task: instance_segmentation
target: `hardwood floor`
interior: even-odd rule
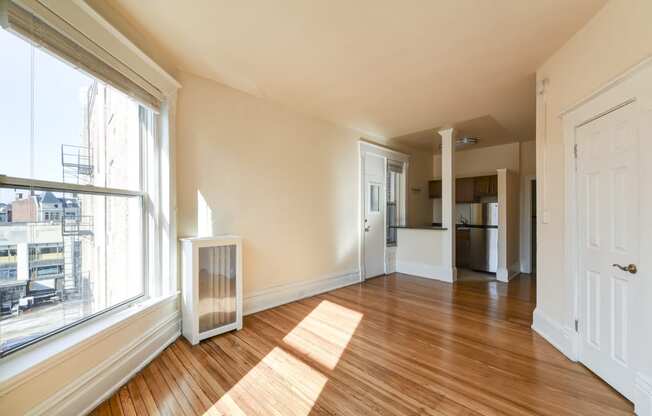
[[[535,293],[534,277],[518,277],[508,285],[492,281],[465,281],[454,285],[402,275],[389,275],[245,317],[244,330],[212,338],[192,348],[182,337],[176,341],[125,386],[92,413],[99,415],[215,415],[219,414],[300,415],[318,414],[335,415],[496,415],[632,415],[634,410],[630,403],[582,366],[571,362],[530,329]]]

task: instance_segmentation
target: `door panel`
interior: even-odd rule
[[[580,238],[579,264],[580,270],[580,331],[582,338],[580,360],[589,368],[625,396],[631,398],[634,374],[630,366],[632,332],[630,327],[632,279],[634,275],[611,266],[615,264],[627,265],[639,263],[639,238],[636,227],[639,215],[639,198],[638,185],[639,175],[637,118],[635,105],[631,104],[603,116],[579,128],[577,132],[578,156],[578,215]]]
[[[386,195],[385,188],[385,183],[386,179],[385,174],[386,162],[385,158],[380,156],[369,153],[365,153],[365,170],[364,183],[365,189],[364,208],[365,218],[363,219],[365,244],[364,248],[365,278],[374,277],[385,273],[385,247],[386,243],[385,228]]]

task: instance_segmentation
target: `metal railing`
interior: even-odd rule
[[[90,154],[90,148],[88,147],[76,145],[71,145],[61,144],[61,162],[65,173],[69,175],[90,176],[93,174],[93,166]]]

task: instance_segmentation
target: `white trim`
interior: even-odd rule
[[[498,281],[507,283],[508,282],[521,273],[521,266],[519,260],[511,265],[507,268],[498,268],[496,274],[497,279]]]
[[[650,55],[641,60],[640,62],[631,67],[621,74],[613,78],[593,92],[559,113],[558,117],[562,118],[581,107],[605,92],[613,88],[619,84],[625,81],[637,72],[652,62],[652,55]]]
[[[521,210],[520,263],[520,271],[523,273],[531,273],[533,260],[532,255],[532,223],[531,219],[532,209],[532,182],[536,180],[536,175],[525,175],[522,177],[521,204]]]
[[[3,359],[0,365],[0,397],[6,395],[18,387],[40,375],[52,368],[70,359],[104,339],[121,330],[143,316],[157,312],[164,304],[177,301],[178,293],[171,295],[149,300],[106,315],[100,319],[94,319],[52,337],[45,341],[26,348]]]
[[[395,273],[397,270],[396,258],[397,250],[397,246],[388,246],[385,250],[386,255],[385,260],[385,270],[387,274]]]
[[[387,229],[386,201],[387,187],[386,179],[387,177],[387,159],[403,163],[403,177],[401,189],[403,194],[401,200],[401,210],[403,223],[407,223],[407,209],[409,164],[410,155],[376,144],[360,139],[358,141],[359,164],[358,175],[359,175],[358,206],[358,225],[356,226],[358,234],[358,261],[360,273],[359,272],[360,283],[366,279],[365,249],[365,228],[364,219],[366,215],[366,208],[365,159],[365,155],[368,153],[384,158],[385,162],[383,178],[385,182],[383,197],[383,224],[384,236]],[[383,253],[384,273],[388,274],[387,263],[387,246],[383,237],[384,246]]]
[[[496,277],[498,281],[503,282],[508,282],[509,280],[509,273],[507,269],[508,268],[498,268],[496,273]]]
[[[576,361],[576,357],[574,353],[573,332],[570,327],[565,327],[559,323],[545,315],[539,308],[535,308],[533,315],[533,322],[531,328],[572,361]]]
[[[327,276],[314,280],[288,284],[273,287],[255,292],[244,297],[244,316],[302,299],[350,285],[360,283],[360,271],[352,271],[346,273]]]
[[[181,84],[173,77],[168,73],[159,65],[147,55],[125,36],[115,28],[90,6],[83,0],[72,0],[73,3],[82,10],[98,24],[112,35],[116,39],[120,41],[124,46],[135,54],[139,58],[148,65],[159,75],[173,87],[172,90],[181,88]],[[163,92],[168,88],[162,88]],[[51,0],[39,0],[42,1],[53,1]]]
[[[52,190],[64,192],[77,192],[86,194],[101,195],[111,195],[129,197],[140,197],[145,196],[145,192],[124,189],[108,188],[91,185],[82,185],[71,183],[47,181],[43,180],[19,178],[0,174],[0,185],[10,187],[44,190]]]
[[[373,143],[360,139],[359,142],[360,150],[365,152],[369,152],[374,154],[381,155],[387,158],[401,162],[408,163],[411,155],[377,144]]]
[[[83,0],[62,1],[56,0],[17,0],[21,5],[30,9],[38,8],[47,10],[73,27],[79,33],[71,33],[68,29],[66,33],[73,36],[74,40],[86,45],[89,39],[96,45],[92,49],[93,53],[101,59],[119,63],[115,69],[128,76],[135,74],[160,91],[163,95],[168,96],[182,86],[169,74],[125,36],[115,28]]]
[[[636,415],[641,416],[652,416],[652,377],[647,376],[642,373],[638,372],[635,378],[635,384],[634,401]]]
[[[27,412],[27,416],[88,414],[101,403],[112,395],[166,348],[180,336],[180,312],[174,312],[128,345],[120,349],[110,356],[99,365],[93,368],[85,374]]]
[[[599,115],[603,115],[627,105],[635,106],[649,98],[649,90],[639,87],[643,76],[647,82],[652,79],[652,57],[648,57],[621,75],[609,82],[568,110],[562,112],[563,141],[565,154],[564,169],[565,191],[564,244],[565,248],[564,257],[564,275],[568,277],[564,291],[566,295],[565,303],[570,306],[570,314],[566,316],[566,322],[571,323],[577,320],[582,329],[582,316],[581,305],[579,250],[580,244],[578,218],[577,187],[577,162],[575,158],[576,135],[578,127],[583,125],[593,120]],[[572,350],[569,354],[581,362],[582,352],[582,333],[577,334],[573,333],[571,341]],[[646,260],[642,254],[639,258],[641,267]],[[631,366],[632,371],[636,371],[637,367]],[[640,178],[642,184],[645,178]]]
[[[450,267],[435,266],[423,263],[403,261],[397,261],[396,265],[396,269],[398,273],[408,274],[414,276],[441,281],[449,283],[453,283],[457,277],[457,270],[455,267],[449,268]]]

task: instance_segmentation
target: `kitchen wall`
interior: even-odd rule
[[[505,168],[514,171],[521,171],[521,163],[525,163],[528,170],[534,171],[535,151],[534,141],[520,143],[518,142],[501,145],[484,147],[475,149],[459,150],[455,153],[455,162],[456,176],[460,177],[477,176],[488,174],[495,174],[496,169]],[[433,178],[441,178],[441,154],[433,154]]]
[[[524,179],[527,175],[536,175],[536,140],[524,142],[517,142],[508,144],[458,151],[455,154],[456,177],[468,177],[495,174],[497,169],[506,169],[510,172],[509,179],[510,199],[508,245],[509,259],[505,259],[507,268],[513,269],[529,259],[528,251],[530,247],[521,231],[529,224],[530,218],[522,218],[523,206],[527,201],[522,200],[521,196],[525,193],[523,188],[527,185]],[[441,200],[433,199],[432,222],[441,222]],[[436,153],[433,157],[433,178],[441,178],[441,155]]]
[[[208,234],[241,234],[244,239],[244,297],[272,287],[316,280],[358,271],[358,169],[359,163],[358,142],[361,133],[298,113],[277,104],[187,73],[180,73],[178,79],[183,86],[179,93],[177,133],[177,174],[178,228],[180,236],[192,236],[202,231],[198,224],[208,224]],[[430,154],[415,152],[410,161],[408,200],[408,215],[411,223],[430,216],[430,201],[427,194],[427,182],[432,171]]]
[[[565,252],[564,237],[564,179],[565,171],[562,126],[560,112],[587,96],[612,79],[652,54],[652,0],[611,0],[588,23],[542,65],[537,72],[537,80],[549,79],[545,94],[545,108],[542,99],[536,104],[539,117],[537,128],[538,226],[538,246],[537,311],[556,325],[571,329],[572,309],[571,300],[567,293],[569,276],[564,273]],[[647,356],[647,374],[652,376],[652,355]],[[647,345],[652,345],[652,331],[647,331],[649,336]],[[541,193],[545,181],[545,193]],[[652,292],[647,298],[652,300]],[[648,309],[648,317],[652,311]]]

